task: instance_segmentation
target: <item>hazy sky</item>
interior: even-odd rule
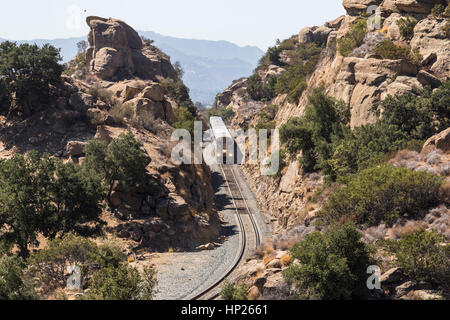
[[[341,0],[172,0],[44,0],[36,1],[15,0],[13,1],[2,1],[0,15],[0,37],[15,40],[29,40],[39,38],[49,39],[81,36],[87,34],[88,30],[84,18],[89,15],[118,18],[125,21],[137,30],[157,32],[169,36],[210,40],[227,40],[240,45],[255,45],[265,50],[268,46],[273,44],[277,38],[284,39],[297,32],[303,27],[322,24],[328,20],[333,19],[344,13]]]

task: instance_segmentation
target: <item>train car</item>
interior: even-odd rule
[[[214,147],[216,154],[218,164],[237,164],[237,145],[233,137],[226,126],[221,117],[210,117],[211,138],[212,138]]]

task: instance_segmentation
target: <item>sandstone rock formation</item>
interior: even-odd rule
[[[165,78],[176,78],[176,73],[168,57],[154,47],[150,46],[144,46],[143,42],[137,32],[124,22],[119,20],[91,16],[87,18],[87,23],[91,29],[88,38],[90,46],[86,55],[87,61],[90,71],[102,79],[121,79],[136,76],[143,79],[155,79],[156,75],[160,75]]]
[[[152,185],[151,189],[140,187],[122,190],[118,183],[114,185],[111,197],[112,210],[108,209],[103,212],[107,223],[105,231],[122,239],[129,248],[143,247],[149,250],[194,249],[198,246],[213,242],[218,235],[221,222],[216,212],[214,193],[211,182],[211,173],[206,165],[189,165],[177,166],[171,162],[171,150],[174,145],[169,141],[173,129],[171,125],[177,121],[174,110],[179,107],[160,84],[164,81],[179,81],[169,57],[148,43],[143,43],[136,31],[120,20],[89,17],[87,22],[91,29],[89,36],[90,47],[87,52],[88,73],[75,73],[72,77],[62,76],[60,85],[54,89],[55,95],[49,105],[20,122],[12,120],[0,124],[0,157],[10,156],[16,152],[24,153],[32,150],[49,153],[63,160],[82,164],[85,154],[84,150],[88,140],[98,139],[110,142],[121,134],[130,131],[141,141],[147,154],[152,160],[146,171],[145,180]]]
[[[432,7],[439,3],[446,5],[449,1],[429,0],[344,0],[343,4],[347,14],[320,26],[315,26],[301,29],[294,41],[297,45],[314,43],[323,48],[318,62],[307,82],[307,87],[297,103],[290,102],[286,95],[279,95],[267,102],[253,101],[246,91],[248,78],[238,79],[230,87],[217,97],[218,107],[231,107],[236,113],[231,125],[241,126],[245,123],[249,126],[256,126],[259,112],[267,105],[272,104],[279,106],[275,119],[277,128],[293,117],[302,117],[308,102],[308,96],[315,88],[322,86],[327,94],[345,103],[351,115],[350,125],[352,128],[376,122],[382,113],[381,102],[389,95],[395,96],[407,93],[422,95],[426,87],[435,88],[450,78],[450,39],[444,37],[443,28],[447,20],[430,15]],[[258,166],[247,165],[243,167],[243,171],[267,215],[277,222],[280,231],[283,227],[294,226],[299,216],[309,219],[313,217],[317,208],[306,208],[307,200],[323,184],[321,176],[303,174],[302,169],[294,170],[294,160],[289,160],[279,182],[274,184],[273,179],[260,175]],[[367,32],[362,45],[345,57],[341,55],[337,49],[339,40],[349,32],[351,25],[359,15],[366,13],[368,8],[374,5],[379,7],[383,18],[381,29]],[[414,64],[403,59],[384,59],[374,54],[375,46],[383,40],[389,40],[419,52],[422,58],[420,62]],[[402,36],[397,22],[412,14],[418,21],[410,37],[406,39]],[[259,70],[259,75],[264,76],[272,67],[267,66]],[[289,56],[289,49],[285,49],[280,56]],[[435,140],[431,139],[429,144],[433,144]],[[446,141],[440,137],[437,141]]]

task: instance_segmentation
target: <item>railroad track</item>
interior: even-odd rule
[[[261,244],[261,237],[258,225],[250,209],[231,165],[220,165],[224,180],[226,181],[227,188],[235,210],[239,228],[241,232],[239,253],[233,264],[217,282],[212,285],[207,289],[193,298],[192,300],[214,300],[218,298],[220,293],[220,285],[222,284],[228,279],[232,277],[233,273],[242,262],[247,255],[248,255]]]

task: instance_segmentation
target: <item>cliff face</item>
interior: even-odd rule
[[[323,25],[306,28],[290,39],[283,41],[291,43],[291,48],[283,49],[279,55],[285,66],[265,65],[256,70],[263,83],[269,76],[282,74],[291,64],[289,58],[291,53],[301,46],[313,44],[321,49],[317,62],[307,78],[306,87],[296,103],[292,103],[287,94],[278,95],[269,101],[254,101],[246,91],[250,83],[249,78],[237,80],[225,91],[217,96],[217,107],[231,107],[236,113],[231,122],[235,126],[254,126],[258,123],[260,110],[269,105],[276,105],[278,110],[274,119],[277,128],[293,117],[302,117],[308,102],[308,96],[315,88],[323,87],[327,94],[345,103],[351,115],[350,125],[352,128],[367,124],[375,123],[383,112],[381,103],[388,95],[397,96],[408,92],[420,96],[426,86],[436,88],[443,82],[450,78],[450,39],[444,30],[448,20],[443,14],[436,16],[430,12],[437,3],[447,7],[449,1],[383,0],[343,0],[347,14]],[[308,216],[314,214],[316,207],[306,208],[308,200],[323,183],[321,176],[315,175],[303,175],[301,165],[296,161],[288,164],[280,181],[267,177],[259,176],[259,168],[244,165],[243,170],[258,197],[263,208],[278,220],[280,228],[295,224],[296,215]],[[343,56],[338,44],[350,33],[354,25],[372,5],[378,6],[381,26],[372,28],[368,25],[364,38],[359,45]],[[417,55],[417,60],[384,58],[375,52],[377,45],[386,40]],[[401,30],[398,23],[400,19],[415,19],[416,23],[409,34]]]
[[[86,54],[87,63],[91,72],[102,79],[122,78],[136,76],[142,79],[148,79],[155,80],[159,77],[176,79],[176,73],[170,62],[169,57],[154,47],[149,46],[145,46],[141,38],[135,30],[122,21],[114,19],[108,19],[97,17],[87,17],[87,23],[91,29],[88,38],[90,46]]]
[[[89,36],[90,47],[86,53],[86,64],[78,67],[71,76],[64,75],[49,106],[20,121],[0,117],[0,157],[8,157],[15,153],[23,153],[33,150],[49,153],[65,161],[83,162],[86,142],[92,138],[108,141],[130,130],[141,143],[152,160],[147,169],[147,175],[156,185],[157,190],[150,195],[140,190],[125,191],[115,187],[112,197],[115,213],[105,212],[104,216],[108,224],[107,231],[125,240],[131,247],[158,248],[163,250],[170,248],[194,248],[199,245],[213,241],[219,232],[220,220],[216,211],[210,171],[206,165],[189,165],[177,166],[171,162],[171,147],[170,136],[173,129],[172,124],[178,120],[174,112],[179,106],[162,83],[171,84],[180,81],[169,57],[147,42],[142,40],[130,26],[120,20],[90,17],[86,20],[91,29]]]

